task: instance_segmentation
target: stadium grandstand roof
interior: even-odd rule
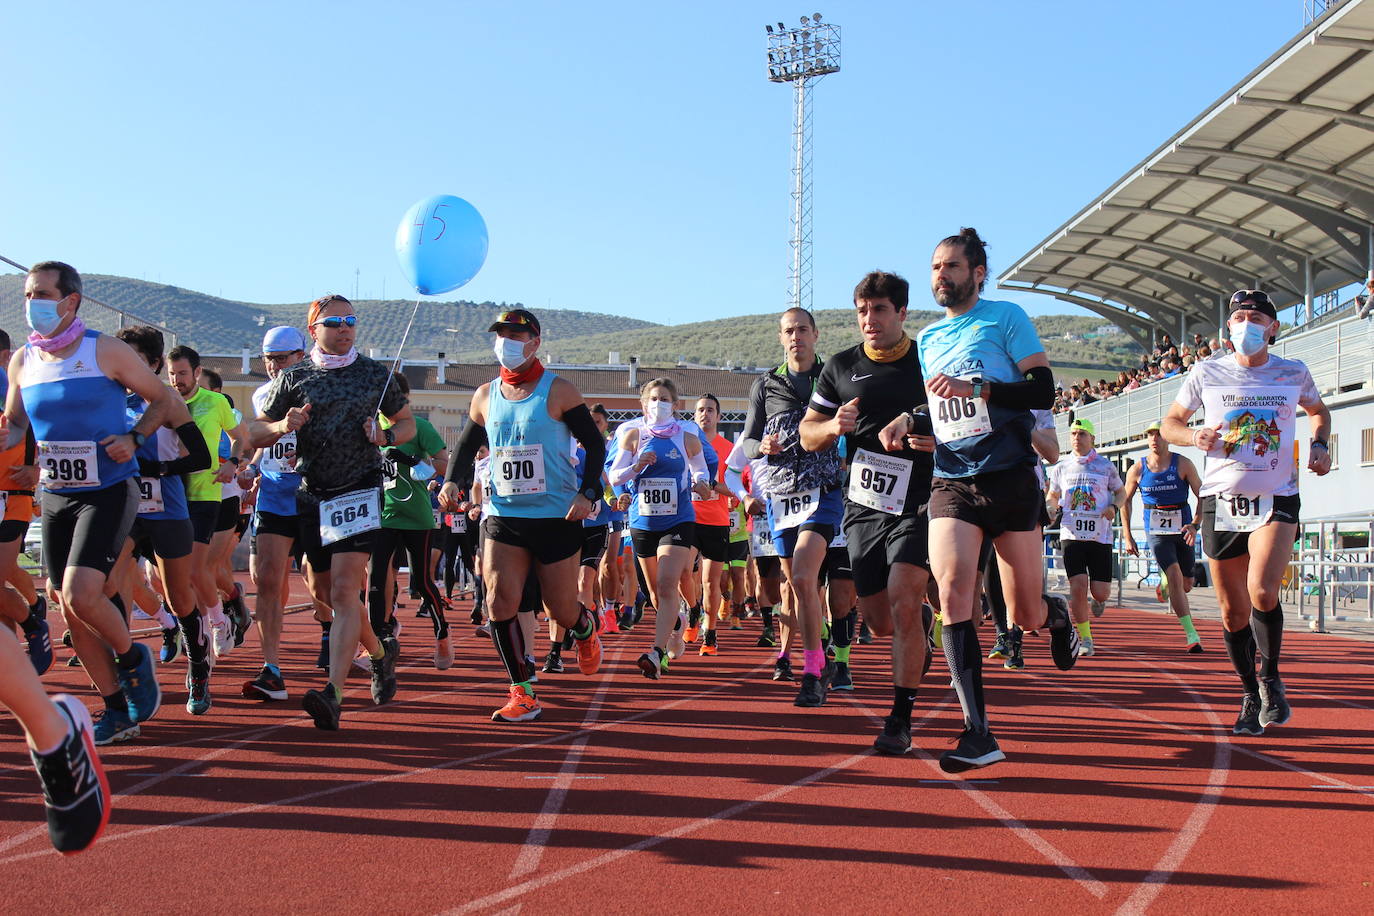
[[[1102,315],[1144,344],[1155,326],[1183,334],[1220,326],[1225,298],[1237,288],[1264,288],[1281,310],[1362,279],[1374,264],[1374,0],[1350,0],[1335,4],[1242,81],[998,278],[1000,288],[1043,293]]]

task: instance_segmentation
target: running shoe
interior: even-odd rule
[[[664,657],[659,649],[655,648],[649,652],[642,654],[637,661],[637,665],[643,676],[649,679],[658,679],[661,673]]]
[[[180,638],[181,630],[179,622],[173,617],[173,628],[163,628],[161,632],[162,644],[159,654],[159,663],[168,664],[177,658],[182,651]]]
[[[747,597],[743,603],[744,616],[747,618],[752,618],[759,615],[760,611],[756,598],[752,597]]]
[[[434,663],[437,670],[448,670],[454,663],[454,652],[451,635],[446,635],[435,640]]]
[[[432,619],[433,614],[430,608],[427,604],[422,604],[415,614],[416,618]]]
[[[521,686],[512,684],[509,688],[508,699],[506,704],[491,715],[492,721],[499,722],[514,723],[538,720],[542,715],[542,709],[536,697],[527,693]]]
[[[943,771],[952,774],[986,766],[1004,760],[1005,756],[990,731],[980,731],[967,724],[958,739],[956,747],[943,753],[940,759],[940,766]]]
[[[795,676],[791,664],[790,659],[784,657],[776,659],[772,675],[773,681],[795,681]]]
[[[620,632],[618,617],[612,610],[608,609],[599,614],[604,626],[603,632],[610,634],[615,634]]]
[[[831,681],[829,690],[837,690],[854,691],[854,685],[851,672],[848,664],[843,662],[834,662],[834,674]]]
[[[1091,637],[1084,638],[1080,637],[1079,647],[1077,653],[1077,657],[1081,658],[1092,657],[1095,653],[1094,642]]]
[[[30,661],[36,672],[40,676],[46,673],[52,666],[54,659],[54,653],[51,642],[50,633],[50,624],[44,619],[39,619],[30,631],[25,631],[24,636]]]
[[[996,636],[992,647],[987,656],[988,659],[1000,659],[1008,657],[1010,653],[1010,639],[1008,634],[1001,633]]]
[[[1160,581],[1156,588],[1155,593],[1157,601],[1161,603],[1165,603],[1169,601],[1169,588],[1167,578],[1161,577]]]
[[[1188,644],[1186,651],[1190,654],[1200,654],[1204,652],[1204,650],[1200,640]]]
[[[765,627],[756,642],[756,646],[772,648],[777,646],[777,639],[774,629],[771,627]]]
[[[685,651],[685,641],[683,635],[686,629],[686,616],[684,612],[679,611],[676,624],[668,639],[666,649],[669,658],[681,658]]]
[[[695,644],[700,634],[700,630],[699,627],[688,627],[683,634],[683,640],[685,644]]]
[[[1070,617],[1066,603],[1062,597],[1048,594],[1043,597],[1047,604],[1047,627],[1050,631],[1052,657],[1057,667],[1063,670],[1070,670],[1076,662],[1079,645],[1078,633]]]
[[[618,624],[620,632],[631,632],[634,626],[633,610],[629,608],[625,608],[619,614],[619,619]]]
[[[79,853],[95,842],[108,822],[110,810],[110,789],[95,746],[92,720],[84,705],[75,698],[65,694],[53,697],[54,704],[68,725],[68,735],[56,750],[42,755],[30,750],[31,758],[43,788],[44,803],[50,841],[56,850],[65,854]]]
[[[1008,653],[1004,661],[1004,668],[1010,670],[1019,670],[1025,667],[1022,652],[1022,640],[1014,637],[1009,640]]]
[[[800,689],[794,701],[794,706],[811,708],[824,706],[826,702],[826,691],[821,677],[813,674],[803,673]]]
[[[533,656],[527,654],[524,658],[524,669],[528,676],[528,681],[532,684],[538,682],[540,669]]]
[[[1259,682],[1261,706],[1258,716],[1259,723],[1263,726],[1287,724],[1291,717],[1291,709],[1286,700],[1286,692],[1281,680],[1277,677],[1261,678]]]
[[[288,698],[286,686],[282,677],[278,674],[274,674],[270,668],[264,666],[256,678],[243,684],[241,692],[244,698],[266,701],[271,700],[284,700]]]
[[[595,675],[599,670],[602,659],[602,646],[599,636],[594,632],[585,639],[575,641],[578,665],[579,671],[585,676]]]
[[[550,650],[545,659],[542,670],[547,673],[561,673],[565,670],[563,662],[561,658],[561,651],[555,650]]]
[[[340,726],[341,710],[341,699],[336,688],[329,682],[322,690],[309,690],[304,694],[302,706],[311,717],[316,727],[322,730],[338,730]]]
[[[372,660],[366,649],[360,647],[352,662],[352,666],[361,671],[371,673],[372,669]]]
[[[330,651],[329,630],[322,630],[320,640],[320,647],[316,663],[316,667],[321,670],[328,671],[330,667]]]
[[[882,731],[875,739],[873,743],[874,748],[883,754],[899,756],[910,752],[912,747],[910,735],[910,721],[890,715],[885,717]]]
[[[1243,698],[1241,709],[1233,728],[1233,734],[1258,736],[1263,734],[1264,728],[1260,718],[1261,700],[1259,696],[1247,693]]]
[[[232,650],[234,646],[234,626],[227,617],[222,617],[216,620],[209,620],[213,653],[216,658],[227,656]]]
[[[1095,599],[1090,599],[1090,605],[1092,616],[1096,618],[1102,616],[1105,612],[1107,605],[1105,601],[1099,601]]]
[[[161,690],[156,678],[154,663],[151,653],[143,643],[133,642],[131,651],[137,656],[138,661],[134,669],[129,670],[120,665],[116,665],[117,678],[128,704],[129,716],[135,723],[150,720],[158,711],[161,701]]]
[[[731,614],[727,621],[728,628],[731,630],[743,630],[744,626],[740,617]]]
[[[699,649],[699,655],[704,656],[715,656],[718,652],[718,647],[715,635],[715,631],[711,631],[706,634],[705,640]]]
[[[372,675],[371,694],[375,704],[382,705],[394,698],[397,688],[397,682],[395,672],[396,664],[399,654],[399,645],[395,637],[386,637],[380,641],[384,653],[380,659],[371,660],[371,671]]]
[[[234,642],[235,649],[242,645],[246,635],[251,628],[254,621],[252,615],[246,607],[243,600],[245,591],[241,583],[235,582],[235,588],[236,592],[233,601],[235,611],[232,617]]]
[[[481,624],[476,627],[474,631],[474,636],[490,639],[490,630],[489,626],[485,624]]]
[[[865,619],[860,621],[859,632],[857,638],[858,643],[862,645],[868,645],[873,643],[874,637]]]
[[[470,622],[475,626],[482,625],[484,617],[482,609],[479,607],[474,607],[470,614]]]
[[[107,708],[96,715],[93,724],[93,739],[96,746],[105,746],[113,743],[126,741],[138,737],[141,731],[141,726],[133,721],[126,710],[111,710]]]
[[[190,714],[199,716],[204,715],[211,709],[213,705],[209,690],[209,677],[199,678],[191,677],[188,698],[186,704],[186,709]]]

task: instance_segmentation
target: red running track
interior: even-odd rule
[[[103,749],[116,801],[109,829],[92,851],[65,859],[48,848],[33,774],[13,720],[8,721],[0,783],[0,871],[10,912],[167,912],[640,913],[646,911],[721,913],[1095,912],[1374,911],[1374,645],[1289,630],[1284,668],[1295,718],[1257,739],[1230,735],[1239,695],[1216,631],[1204,656],[1182,655],[1178,628],[1165,616],[1114,609],[1093,628],[1100,653],[1067,674],[1053,669],[1045,640],[1028,639],[1024,672],[988,667],[988,704],[1007,762],[950,779],[933,762],[958,729],[959,711],[939,658],[917,705],[916,755],[879,757],[868,747],[889,702],[883,641],[853,651],[858,690],[816,711],[792,707],[795,686],[770,682],[771,655],[753,646],[757,628],[722,634],[720,656],[682,658],[664,681],[646,682],[633,668],[650,628],[605,637],[605,663],[599,676],[544,675],[539,688],[546,717],[526,726],[497,726],[487,718],[504,693],[491,643],[472,636],[465,603],[454,615],[458,662],[446,673],[432,669],[428,624],[403,611],[401,690],[393,704],[373,708],[359,672],[338,733],[318,732],[297,705],[304,688],[320,683],[312,667],[319,633],[305,613],[288,617],[285,656],[291,701],[268,705],[238,698],[238,685],[257,671],[256,637],[218,665],[213,682],[214,710],[200,719],[184,712],[183,659],[162,674],[166,706],[136,742]],[[78,670],[60,665],[46,679],[51,687],[91,697]]]

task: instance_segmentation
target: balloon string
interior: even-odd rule
[[[379,414],[390,383],[402,358],[403,350],[410,331],[417,316],[421,300],[417,297],[414,308],[404,331],[390,371],[387,376],[377,407],[373,414]]]

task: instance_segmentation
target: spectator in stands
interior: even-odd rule
[[[1195,352],[1199,349],[1204,346],[1205,342],[1203,336],[1199,333],[1194,333],[1193,338],[1193,348]]]
[[[1180,365],[1178,361],[1172,357],[1166,357],[1161,363],[1161,374],[1160,378],[1169,378],[1180,374]]]

